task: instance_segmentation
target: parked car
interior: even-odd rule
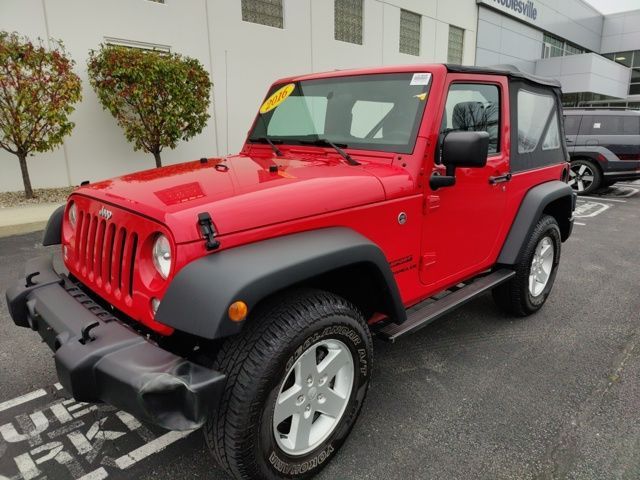
[[[239,154],[184,163],[80,186],[50,219],[44,234],[44,245],[60,244],[67,272],[55,272],[50,259],[36,259],[27,265],[25,277],[6,293],[10,312],[15,324],[36,330],[52,350],[60,382],[78,401],[108,403],[170,430],[202,427],[216,462],[237,479],[308,478],[324,467],[345,440],[362,407],[372,377],[372,336],[394,342],[489,290],[499,306],[516,316],[528,316],[541,308],[552,290],[560,258],[561,244],[572,234],[575,194],[566,182],[569,167],[562,129],[559,83],[512,70],[454,66],[438,64],[342,71],[285,78],[272,85]]]
[[[564,119],[566,140],[571,160],[571,167],[569,185],[580,194],[587,195],[599,189],[611,186],[619,181],[629,181],[640,179],[640,110],[574,109],[564,109]]]

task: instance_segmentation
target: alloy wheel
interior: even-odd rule
[[[538,243],[535,250],[531,264],[529,278],[529,288],[530,294],[534,297],[539,296],[544,290],[549,280],[553,268],[554,254],[554,249],[553,242],[549,236],[544,236]]]
[[[277,396],[273,416],[273,430],[275,439],[279,447],[286,453],[292,456],[299,456],[310,452],[319,446],[332,434],[342,418],[350,398],[354,379],[354,362],[350,349],[342,342],[334,338],[318,342],[307,349],[296,361],[287,373]]]
[[[568,184],[575,190],[582,192],[590,188],[594,181],[595,177],[592,168],[584,164],[572,164],[570,168],[570,177]]]

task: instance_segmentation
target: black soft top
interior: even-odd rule
[[[555,79],[546,77],[542,77],[530,74],[521,71],[516,67],[512,65],[500,65],[483,67],[473,66],[468,66],[449,64],[445,64],[445,66],[449,72],[458,73],[469,73],[495,75],[505,75],[511,78],[523,79],[536,84],[558,88],[562,88],[559,81]]]

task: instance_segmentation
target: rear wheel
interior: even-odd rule
[[[594,192],[601,187],[602,181],[602,175],[597,165],[591,161],[582,159],[581,159],[571,161],[568,184],[580,195],[587,195]]]
[[[369,330],[361,314],[347,301],[335,295],[315,290],[301,290],[275,298],[257,311],[243,333],[225,343],[213,367],[227,373],[227,382],[219,410],[211,414],[204,430],[207,443],[218,463],[234,477],[240,479],[306,478],[315,474],[325,466],[345,440],[359,413],[368,388],[372,361],[372,343]]]
[[[519,257],[519,262],[516,266],[516,276],[509,281],[493,289],[493,297],[498,306],[509,313],[519,316],[527,316],[539,310],[546,301],[552,289],[560,259],[561,243],[559,225],[553,216],[543,215],[536,225],[532,234]]]

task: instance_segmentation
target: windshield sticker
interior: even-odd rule
[[[414,98],[418,98],[419,100],[424,101],[426,99],[427,95],[427,93],[425,92],[421,94],[414,95]]]
[[[264,114],[274,109],[282,103],[292,93],[295,88],[295,83],[290,83],[279,89],[270,96],[262,105],[260,109],[260,113]]]
[[[414,73],[410,84],[411,86],[418,85],[429,85],[431,77],[431,73]]]

